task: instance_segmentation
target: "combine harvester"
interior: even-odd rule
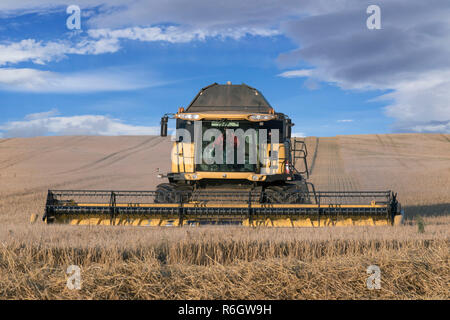
[[[176,114],[165,114],[161,120],[161,136],[167,136],[169,118],[176,118],[176,135],[172,151],[172,172],[159,177],[168,179],[168,183],[159,184],[155,191],[113,191],[49,190],[43,220],[48,223],[65,223],[79,225],[177,226],[211,224],[234,224],[248,226],[305,227],[358,225],[395,225],[401,223],[402,214],[394,193],[390,191],[316,191],[313,185],[307,181],[309,174],[306,158],[307,152],[305,142],[291,138],[291,129],[294,125],[286,114],[275,112],[260,91],[246,85],[219,84],[215,83],[202,89],[186,109],[180,108]]]

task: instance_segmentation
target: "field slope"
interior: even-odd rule
[[[352,135],[323,138],[310,137],[306,138],[309,149],[308,159],[311,164],[311,180],[318,190],[391,190],[398,193],[398,198],[405,208],[408,216],[442,214],[450,213],[450,135],[436,134],[388,134],[386,135]]]
[[[273,229],[226,227],[176,228],[154,228],[44,225],[40,220],[31,226],[28,219],[33,212],[42,216],[47,189],[83,189],[152,190],[162,181],[156,178],[158,172],[168,172],[170,164],[171,139],[153,136],[115,137],[79,136],[0,139],[0,298],[53,299],[105,299],[321,299],[450,299],[449,233],[450,191],[450,135],[428,134],[394,134],[306,138],[312,181],[318,190],[395,190],[408,215],[407,223],[399,227],[360,227]],[[73,264],[80,266],[82,273],[82,290],[66,289],[67,267]],[[381,270],[381,290],[368,290],[366,268],[376,264]],[[417,215],[424,216],[424,230],[420,230],[414,219]]]

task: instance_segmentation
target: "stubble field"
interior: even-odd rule
[[[47,137],[20,139],[0,139],[0,297],[7,299],[27,298],[34,299],[52,298],[133,299],[324,299],[360,298],[367,299],[448,299],[450,295],[449,237],[450,214],[450,135],[420,134],[341,136],[329,138],[306,137],[312,181],[318,190],[395,190],[406,211],[406,225],[398,227],[360,227],[273,229],[226,227],[178,228],[48,226],[39,221],[31,226],[28,219],[33,212],[42,216],[47,189],[84,189],[151,190],[161,181],[156,178],[157,171],[169,171],[170,139],[158,137],[97,137],[93,136]],[[68,265],[81,266],[82,290],[69,290],[66,286]],[[376,264],[381,270],[381,290],[368,290],[366,268]],[[425,229],[424,233],[418,233],[417,216],[423,217]]]

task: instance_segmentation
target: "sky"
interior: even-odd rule
[[[283,1],[135,0],[1,0],[0,5],[0,138],[43,136],[48,135],[135,135],[158,134],[161,115],[187,106],[200,89],[212,83],[245,83],[260,90],[276,111],[288,114],[295,124],[293,131],[296,136],[332,136],[344,134],[427,133],[450,133],[450,1],[446,0],[287,0]],[[373,24],[373,11],[367,10],[371,4],[379,7],[379,28],[368,28],[368,19]],[[74,28],[73,11],[67,9],[74,5],[80,7],[80,29]]]

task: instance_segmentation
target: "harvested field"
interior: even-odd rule
[[[154,229],[150,232],[141,228],[132,232],[126,227],[85,228],[66,226],[37,227],[37,232],[28,226],[9,232],[9,241],[0,246],[0,295],[5,298],[47,299],[74,298],[107,299],[361,299],[450,299],[450,276],[448,232],[449,218],[426,225],[426,232],[418,235],[416,225],[399,227],[394,234],[391,227],[324,228],[320,229],[259,229],[224,227]],[[66,288],[66,268],[73,264],[80,266],[82,273],[82,289],[74,292]],[[366,268],[374,264],[381,269],[382,289],[369,291],[366,286]],[[8,230],[2,229],[2,235],[8,234]]]
[[[449,135],[437,134],[391,134],[387,135],[355,135],[339,136],[328,138],[318,138],[318,143],[312,138],[306,138],[309,152],[308,159],[310,164],[315,157],[310,178],[318,190],[391,190],[398,193],[398,198],[404,207],[408,218],[412,218],[417,215],[437,215],[450,213],[450,148]]]
[[[161,181],[156,178],[157,171],[169,171],[170,138],[156,137],[104,137],[88,136],[0,139],[0,296],[7,299],[23,298],[32,299],[52,298],[61,299],[83,298],[204,299],[344,299],[450,299],[449,235],[450,213],[450,135],[426,134],[340,136],[329,138],[306,138],[312,180],[320,190],[395,190],[409,217],[405,226],[397,227],[370,227],[306,229],[250,229],[234,227],[162,228],[47,226],[40,222],[29,226],[29,217],[33,212],[42,215],[47,189],[83,189],[152,190]],[[82,272],[82,289],[71,291],[66,288],[66,268],[72,264],[80,265]],[[377,265],[381,268],[382,290],[368,290],[365,284],[368,265]],[[419,233],[415,215],[424,216],[424,233]]]

